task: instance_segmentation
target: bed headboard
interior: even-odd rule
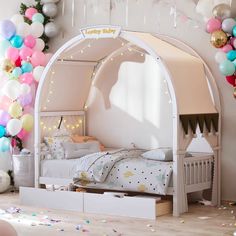
[[[43,137],[49,136],[53,136],[56,132],[64,131],[70,134],[74,134],[85,135],[86,133],[86,112],[84,111],[65,111],[61,112],[41,112],[40,115],[41,138],[42,141]]]

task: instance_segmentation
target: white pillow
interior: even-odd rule
[[[91,141],[93,142],[79,143],[67,142],[63,143],[63,145],[65,152],[65,158],[68,159],[78,158],[89,154],[95,153],[100,151],[100,145],[98,141]]]
[[[64,159],[65,153],[64,154],[64,149],[62,145],[65,142],[71,141],[71,138],[68,136],[58,136],[54,137],[44,137],[44,141],[49,148],[50,151],[52,155],[53,159]]]
[[[143,153],[142,156],[144,158],[153,160],[162,161],[173,161],[173,153],[171,148],[160,148],[152,150],[151,150]]]

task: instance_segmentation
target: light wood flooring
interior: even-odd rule
[[[201,236],[208,235],[216,236],[225,235],[233,235],[234,231],[236,231],[236,207],[225,203],[225,207],[221,209],[207,206],[203,206],[196,204],[190,206],[189,213],[187,213],[178,218],[168,215],[160,217],[155,221],[121,217],[114,217],[90,214],[84,214],[66,211],[53,210],[23,206],[19,204],[18,194],[0,194],[0,219],[6,220],[12,224],[18,232],[18,236],[76,236],[80,235],[97,236],[158,236],[156,235],[165,236],[193,236],[197,235]],[[11,214],[6,214],[1,210],[5,210],[11,207],[17,207],[21,209],[21,213]],[[0,230],[0,236],[5,236],[1,234],[1,228]],[[55,222],[55,220],[59,220],[59,222]]]

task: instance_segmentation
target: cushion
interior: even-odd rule
[[[160,161],[173,161],[173,153],[171,148],[156,148],[158,149],[151,150],[143,153],[142,156],[143,157],[147,159],[155,160]]]
[[[57,136],[55,137],[44,137],[44,141],[49,148],[51,154],[53,159],[63,159],[65,158],[65,154],[64,149],[62,145],[65,142],[71,141],[71,138],[68,136]]]
[[[104,151],[105,148],[104,145],[99,142],[98,139],[92,136],[84,136],[76,135],[72,135],[71,138],[73,141],[73,142],[78,143],[83,143],[87,142],[98,141],[100,144],[100,151]]]
[[[100,146],[99,142],[95,141],[91,141],[91,142],[82,143],[78,143],[68,142],[63,143],[63,145],[65,152],[65,157],[66,159],[70,159],[79,158],[86,155],[98,152],[100,151]]]

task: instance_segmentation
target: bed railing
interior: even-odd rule
[[[213,173],[212,175],[214,160],[213,156],[207,155],[209,156],[197,157],[193,157],[185,158],[184,163],[185,175],[186,193],[190,192],[199,191],[206,189],[211,188],[212,179]]]

